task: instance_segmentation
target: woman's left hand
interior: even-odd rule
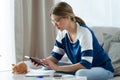
[[[50,60],[46,59],[43,59],[42,62],[48,67],[54,70],[58,70],[59,66]]]

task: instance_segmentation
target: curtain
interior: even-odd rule
[[[54,44],[54,42],[56,35],[56,30],[51,23],[49,13],[50,9],[54,3],[54,0],[49,1],[45,0],[15,0],[15,40],[16,58],[16,62],[18,62],[22,60],[24,60],[24,56],[31,56],[40,58],[44,58],[48,56],[49,56]]]

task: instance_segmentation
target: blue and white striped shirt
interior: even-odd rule
[[[81,64],[85,67],[89,69],[92,67],[102,67],[108,70],[113,72],[114,71],[112,65],[111,66],[111,61],[107,54],[103,49],[98,42],[98,41],[95,36],[92,30],[90,29],[85,25],[78,23],[77,24],[77,33],[76,38],[73,43],[72,41],[71,41],[67,31],[66,30],[62,31],[59,31],[57,35],[54,47],[51,53],[52,56],[59,60],[62,58],[65,53],[66,53],[71,62],[74,64],[79,62]]]

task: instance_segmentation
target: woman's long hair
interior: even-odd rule
[[[81,23],[85,25],[85,22],[79,17],[75,16],[73,10],[71,6],[65,2],[59,2],[59,3],[52,7],[51,11],[50,12],[50,17],[52,13],[53,14],[59,16],[70,16],[72,21],[80,22]]]

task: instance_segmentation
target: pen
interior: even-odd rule
[[[41,75],[39,76],[36,77],[39,78],[50,77],[50,75]],[[58,79],[62,77],[62,75],[53,75],[54,78],[58,78]]]
[[[49,75],[41,75],[37,76],[37,78],[49,77],[51,76]]]
[[[37,78],[44,78],[44,76],[37,76]]]

